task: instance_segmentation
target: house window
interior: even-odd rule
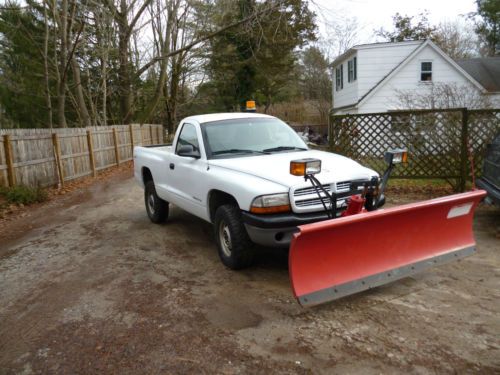
[[[357,78],[357,59],[355,56],[353,59],[348,61],[348,82],[352,82],[356,80]]]
[[[423,82],[431,82],[432,80],[432,62],[421,62],[421,67],[420,80]]]
[[[336,75],[336,91],[343,89],[343,64],[338,68],[336,68],[335,77]]]
[[[357,78],[357,57],[354,57],[353,60],[353,80],[356,80]]]

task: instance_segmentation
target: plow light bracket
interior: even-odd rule
[[[290,162],[290,174],[297,176],[303,176],[312,175],[320,173],[321,169],[321,160],[312,158],[303,158],[305,159],[294,160]]]
[[[407,161],[408,153],[406,149],[393,149],[385,152],[384,157],[385,162],[390,165],[393,164],[406,163]]]

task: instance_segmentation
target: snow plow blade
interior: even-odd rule
[[[375,287],[412,275],[432,266],[442,264],[468,256],[475,252],[475,242],[472,230],[473,214],[477,205],[486,194],[482,189],[471,192],[390,208],[299,226],[300,231],[295,234],[290,247],[289,260],[289,270],[292,287],[295,295],[301,305],[310,306],[330,301]]]

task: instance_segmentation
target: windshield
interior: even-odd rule
[[[285,152],[307,150],[307,146],[304,142],[293,129],[283,122],[275,118],[244,118],[211,122],[202,124],[202,129],[205,140],[207,155],[210,158],[217,158],[246,155],[247,156],[280,152]]]

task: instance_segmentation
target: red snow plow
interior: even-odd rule
[[[363,200],[371,199],[371,212],[361,208],[358,197],[352,197],[350,205],[343,216],[324,221],[300,226],[291,243],[289,257],[289,273],[294,294],[302,306],[310,306],[330,301],[388,283],[420,272],[432,266],[442,264],[468,256],[476,251],[472,228],[473,214],[477,205],[486,194],[484,190],[479,190],[391,208],[376,210],[377,202],[382,195],[393,165],[391,160],[379,186],[373,188],[379,190],[370,196],[370,189],[365,189]],[[309,175],[313,186],[322,187],[313,175]]]

